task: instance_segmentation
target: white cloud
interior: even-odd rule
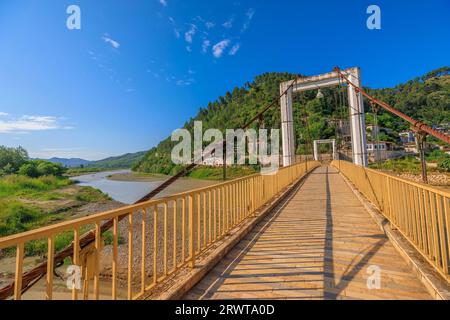
[[[248,28],[249,27],[252,20],[255,14],[255,10],[252,8],[250,8],[246,13],[246,19],[243,26],[241,30],[241,32],[245,32]]]
[[[159,2],[162,6],[167,7],[168,5],[168,4],[167,0],[159,0]]]
[[[190,30],[185,33],[185,38],[186,42],[191,43],[192,43],[193,39],[194,36],[197,30],[197,26],[193,24],[191,24]]]
[[[14,119],[9,119],[5,121],[0,120],[0,133],[25,133],[37,131],[42,131],[58,129],[74,129],[71,127],[61,127],[58,122],[58,118],[52,116],[32,115],[25,115],[21,117]]]
[[[189,78],[185,80],[181,79],[176,81],[176,85],[179,86],[189,86],[196,81],[192,78]]]
[[[106,34],[101,38],[106,42],[104,43],[109,43],[113,48],[118,49],[120,47],[120,43],[119,43],[111,38],[108,34]]]
[[[9,115],[9,114],[4,112],[0,112],[0,117],[4,117]]]
[[[180,34],[179,30],[175,29],[174,30],[175,37],[178,38],[176,39],[180,38]]]
[[[209,40],[208,41],[207,39],[203,41],[202,46],[202,53],[205,53],[203,54],[207,53],[208,49],[209,48],[211,44]]]
[[[206,22],[205,23],[205,27],[208,29],[210,29],[214,27],[215,25],[215,23],[208,21]]]
[[[238,43],[239,44],[235,44],[229,51],[229,55],[233,56],[234,55],[238,52],[240,48],[240,44]]]
[[[221,57],[225,49],[229,46],[231,40],[225,39],[214,45],[212,49],[214,57],[219,58]]]
[[[228,29],[232,28],[233,24],[233,18],[230,18],[230,19],[226,21],[226,22],[222,24],[223,27]]]

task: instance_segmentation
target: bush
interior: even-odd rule
[[[426,157],[427,159],[427,161],[438,161],[445,159],[449,159],[450,157],[450,155],[449,155],[443,151],[439,150],[434,150]]]
[[[26,163],[21,166],[18,171],[19,175],[27,176],[33,178],[37,178],[39,175],[37,168],[37,166],[33,163]]]
[[[0,146],[0,174],[9,174],[17,172],[22,165],[28,160],[28,154],[26,150],[21,147],[15,148],[8,148],[4,146]]]
[[[443,160],[442,160],[438,162],[438,170],[445,172],[450,172],[450,158],[448,158]]]
[[[21,175],[27,176],[32,178],[36,178],[38,177],[51,175],[59,177],[67,170],[59,164],[52,163],[47,161],[37,160],[32,160],[34,161],[29,161],[20,167],[18,173]]]
[[[29,230],[30,226],[37,222],[43,217],[43,213],[39,209],[16,202],[11,202],[6,205],[2,206],[2,215],[0,218],[0,236],[4,236],[17,233],[22,232]]]

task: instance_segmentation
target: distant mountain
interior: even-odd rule
[[[54,157],[50,159],[42,159],[54,163],[58,163],[64,166],[69,168],[84,167],[90,167],[111,169],[115,169],[130,168],[144,157],[147,151],[141,151],[143,152],[129,153],[120,156],[112,157],[96,161],[91,161],[83,159],[77,158],[60,158]]]
[[[45,159],[48,161],[54,163],[58,163],[66,167],[71,168],[75,167],[86,166],[90,164],[92,162],[90,161],[78,158],[68,158],[70,159],[64,158],[60,158],[54,157],[50,159]]]

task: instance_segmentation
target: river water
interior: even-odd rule
[[[130,174],[132,170],[117,170],[115,171],[110,171],[95,173],[72,177],[71,180],[78,181],[80,186],[87,186],[95,188],[110,196],[114,200],[127,204],[132,204],[153,190],[165,181],[166,177],[156,178],[149,178],[149,181],[132,181],[112,180],[107,177],[116,174]],[[207,187],[218,183],[217,181],[201,180],[186,178],[179,179],[155,197],[155,198],[162,197],[187,191],[199,188]]]
[[[130,173],[130,170],[121,170],[117,171],[108,171],[83,175],[70,178],[74,181],[78,181],[80,186],[87,186],[95,188],[109,195],[114,200],[127,204],[131,204],[135,202],[157,187],[164,180],[151,182],[121,181],[117,181],[108,179],[109,175],[115,174]]]

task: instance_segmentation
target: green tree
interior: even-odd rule
[[[17,172],[22,165],[29,159],[27,151],[21,147],[13,148],[9,148],[4,146],[0,146],[0,174],[8,174]]]

